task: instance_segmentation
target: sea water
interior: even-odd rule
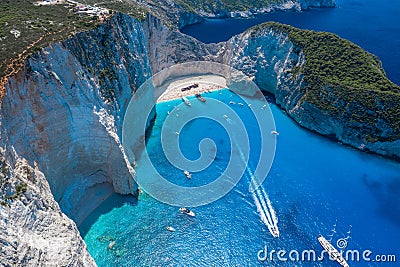
[[[312,249],[319,253],[323,250],[316,239],[319,233],[328,238],[333,229],[332,243],[336,245],[337,239],[346,238],[348,245],[346,249],[371,250],[374,254],[397,254],[400,237],[400,164],[344,146],[301,128],[276,106],[270,104],[279,134],[274,163],[268,176],[261,189],[266,193],[278,220],[280,238],[274,238],[260,215],[253,194],[247,191],[252,171],[246,172],[236,187],[222,199],[205,206],[193,208],[197,216],[192,218],[179,212],[178,208],[161,203],[146,194],[141,194],[138,201],[127,199],[124,204],[122,197],[114,196],[108,200],[91,215],[81,228],[82,234],[91,254],[99,266],[328,266],[337,266],[337,263],[326,260],[322,262],[282,262],[276,256],[261,262],[257,256],[261,250],[301,251]],[[199,156],[197,147],[200,140],[207,137],[213,139],[218,149],[214,163],[204,171],[192,174],[191,180],[186,179],[182,171],[174,169],[167,161],[161,148],[160,139],[162,124],[170,110],[182,100],[157,104],[157,118],[147,144],[152,161],[156,163],[158,172],[171,177],[171,181],[184,186],[195,186],[212,181],[226,165],[230,154],[230,147],[225,130],[214,122],[204,119],[192,121],[178,134],[184,155],[193,160]],[[227,89],[206,94],[227,104],[231,101],[238,103],[242,100]],[[250,131],[251,148],[250,169],[256,165],[259,144],[256,131]],[[251,118],[244,121],[247,127],[252,127],[253,123],[247,106],[230,105],[243,118]],[[362,262],[351,262],[351,266],[380,266],[373,262]],[[169,232],[166,226],[173,226],[177,231]],[[139,159],[137,171],[140,176],[140,163]],[[110,250],[109,245],[113,240],[115,244]],[[393,262],[384,266],[396,266]],[[191,96],[190,101],[199,101]],[[266,198],[261,196],[265,203]]]
[[[309,11],[301,12],[276,12],[257,16],[252,19],[207,19],[202,23],[188,26],[182,29],[183,32],[192,36],[206,43],[219,42],[227,40],[234,35],[240,33],[250,27],[268,21],[275,21],[291,25],[300,28],[332,32],[359,45],[363,48],[372,53],[377,55],[381,60],[389,78],[395,83],[400,84],[400,25],[399,21],[400,7],[400,1],[386,0],[336,0],[338,8],[316,8]]]
[[[276,154],[272,168],[262,187],[266,194],[277,217],[280,238],[273,238],[258,209],[253,195],[248,192],[248,184],[256,158],[250,157],[249,171],[245,173],[237,187],[223,198],[206,206],[195,208],[196,217],[192,218],[179,213],[177,208],[158,202],[146,194],[141,194],[139,200],[129,197],[113,195],[91,214],[79,228],[91,254],[99,266],[339,266],[334,261],[308,262],[278,261],[276,254],[272,260],[259,261],[257,254],[264,256],[264,251],[295,250],[299,251],[313,249],[319,253],[322,249],[315,238],[320,234],[331,239],[334,246],[339,239],[346,239],[347,249],[373,252],[371,258],[378,254],[396,254],[399,262],[398,242],[400,236],[400,164],[378,156],[361,152],[312,133],[300,127],[275,105],[270,104],[279,133]],[[274,20],[299,27],[333,32],[356,43],[380,57],[388,75],[396,83],[400,84],[400,27],[397,21],[400,8],[400,1],[348,0],[338,0],[339,9],[315,9],[304,13],[286,12],[269,14],[250,20],[207,20],[201,24],[187,27],[183,31],[205,42],[223,41],[253,25],[269,20]],[[190,159],[196,159],[198,141],[205,137],[213,139],[218,148],[215,162],[205,171],[193,174],[191,181],[186,180],[181,171],[168,164],[160,148],[160,130],[167,113],[176,102],[165,102],[157,106],[158,115],[147,143],[153,161],[157,162],[158,171],[169,176],[177,185],[194,186],[208,183],[226,166],[230,148],[223,129],[210,120],[197,120],[187,126],[179,135],[183,153]],[[398,266],[394,263],[363,262],[361,258],[360,262],[351,261],[349,266]],[[217,91],[206,95],[227,102],[236,97],[225,90],[221,96]],[[244,117],[248,116],[248,110],[236,105],[235,110]],[[257,138],[251,140],[253,152],[257,149]],[[166,230],[166,226],[172,226],[177,230],[173,233]],[[250,118],[247,126],[252,127]]]

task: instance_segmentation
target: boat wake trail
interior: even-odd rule
[[[246,175],[250,184],[250,188],[258,188],[251,193],[258,212],[260,216],[261,221],[265,224],[270,232],[274,237],[278,238],[280,234],[278,227],[278,219],[276,215],[275,211],[267,194],[263,186],[261,185],[257,187],[255,184],[254,175],[252,171],[247,164],[246,165]],[[239,154],[243,162],[246,163],[246,161],[242,152],[239,149]],[[237,141],[234,139],[235,143]]]
[[[280,231],[279,233],[278,224],[278,219],[275,212],[274,208],[273,208],[270,200],[262,185],[252,192],[252,196],[253,198],[262,222],[266,225],[271,234],[275,237],[279,237]],[[250,178],[252,179],[252,174],[251,170],[247,167],[247,172]]]

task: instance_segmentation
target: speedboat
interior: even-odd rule
[[[188,179],[191,179],[191,173],[190,175],[189,171],[185,170],[184,173]]]
[[[278,134],[280,133],[275,130],[271,131],[271,134],[278,135],[280,135]]]
[[[276,238],[278,238],[280,234],[279,231],[276,226],[273,226],[270,228],[269,229],[272,235]]]
[[[167,226],[166,229],[171,232],[175,232],[175,228],[174,228],[171,226]]]
[[[179,210],[180,212],[189,216],[194,217],[195,215],[196,214],[192,211],[184,207],[181,207]]]

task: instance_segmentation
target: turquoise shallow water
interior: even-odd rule
[[[280,132],[274,164],[263,186],[277,215],[280,238],[273,238],[258,212],[252,195],[247,191],[251,173],[246,173],[234,190],[221,199],[208,205],[195,208],[196,217],[192,218],[179,213],[177,208],[159,202],[144,193],[137,200],[114,195],[96,210],[80,228],[91,254],[99,266],[339,266],[333,262],[282,262],[275,257],[273,261],[259,261],[256,254],[266,246],[270,250],[314,249],[318,254],[322,250],[316,238],[319,233],[328,236],[335,224],[336,233],[332,240],[335,245],[337,239],[347,237],[349,229],[351,238],[347,239],[349,249],[370,250],[375,254],[398,254],[398,241],[400,237],[400,164],[382,158],[357,151],[309,132],[299,127],[272,103],[271,106],[277,129]],[[191,158],[196,158],[198,141],[207,136],[214,139],[218,149],[216,161],[204,171],[193,174],[191,181],[186,180],[180,170],[176,170],[166,162],[159,145],[161,126],[168,112],[179,101],[157,104],[157,118],[147,145],[153,160],[158,162],[157,167],[160,172],[170,174],[172,181],[188,186],[212,181],[226,164],[230,149],[229,143],[225,141],[226,134],[222,128],[208,120],[193,121],[180,134],[184,154]],[[215,92],[206,95],[228,103],[232,101],[239,102],[231,92],[224,90],[222,94]],[[251,131],[252,155],[258,154],[257,131]],[[248,109],[236,105],[231,107],[240,115],[248,118]],[[375,262],[351,262],[350,266],[381,266]],[[249,168],[253,169],[257,156],[251,156]],[[177,230],[173,233],[165,229],[169,224]],[[107,248],[111,241],[116,241],[113,249]],[[246,126],[252,129],[252,120],[248,119]],[[397,266],[393,262],[383,266]],[[145,175],[140,173],[140,161],[137,175]]]

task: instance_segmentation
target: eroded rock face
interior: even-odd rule
[[[126,157],[121,144],[122,124],[125,111],[133,93],[152,73],[153,67],[156,71],[172,64],[189,60],[207,60],[211,54],[203,44],[178,32],[172,32],[152,16],[142,23],[126,15],[118,14],[105,24],[92,31],[80,33],[61,43],[55,43],[29,58],[23,70],[9,80],[6,97],[2,100],[1,118],[2,144],[17,153],[21,159],[17,165],[10,165],[10,173],[20,173],[21,166],[29,168],[37,161],[37,166],[30,176],[35,182],[26,181],[28,185],[26,195],[21,195],[21,200],[7,200],[9,207],[0,208],[1,226],[0,230],[1,246],[0,258],[13,265],[42,265],[89,266],[94,265],[74,223],[69,217],[79,224],[101,201],[114,191],[123,194],[136,194],[137,186],[133,179],[135,173]],[[5,178],[9,183],[18,184],[20,175],[12,175]],[[9,153],[5,153],[5,161],[14,161]],[[0,200],[6,199],[9,189],[4,189],[5,193]]]
[[[311,7],[335,7],[336,5],[335,1],[333,0],[299,0],[300,5],[302,10],[305,10]]]
[[[307,99],[307,86],[303,74],[296,74],[295,69],[301,69],[307,59],[301,49],[293,45],[285,32],[276,31],[268,27],[262,27],[256,31],[248,31],[234,37],[224,45],[223,63],[233,66],[253,78],[256,84],[263,90],[270,92],[275,96],[277,104],[300,125],[310,130],[337,140],[358,149],[372,152],[400,160],[400,140],[393,138],[394,132],[389,122],[382,120],[379,116],[379,112],[384,112],[385,105],[377,106],[375,110],[369,110],[362,101],[355,101],[348,103],[339,97],[337,93],[342,88],[330,88],[326,86],[320,88],[320,96],[326,102],[328,107],[335,107],[336,113],[332,114],[330,110],[319,108]],[[363,121],[353,119],[353,115],[361,112],[369,114],[369,120]],[[377,132],[384,140],[394,140],[385,142],[364,138],[370,134]],[[373,94],[374,92],[364,91],[365,94]]]
[[[133,180],[135,174],[126,158],[121,145],[121,129],[126,107],[133,92],[152,74],[174,64],[190,61],[208,60],[231,65],[253,78],[260,88],[274,94],[277,102],[300,125],[322,134],[335,136],[338,140],[356,147],[360,146],[360,138],[344,133],[349,126],[346,121],[333,120],[326,111],[318,109],[304,99],[304,76],[292,72],[293,68],[303,66],[307,60],[301,50],[293,45],[286,34],[266,28],[253,35],[250,30],[224,43],[205,45],[194,39],[166,27],[152,16],[141,22],[125,15],[116,15],[109,22],[95,30],[79,34],[64,42],[51,45],[29,59],[24,69],[9,81],[7,86],[8,94],[4,99],[0,113],[1,118],[2,146],[9,148],[3,154],[10,167],[6,185],[1,185],[2,198],[14,192],[17,184],[24,180],[28,190],[13,201],[8,201],[7,207],[0,207],[0,259],[9,265],[64,265],[95,266],[74,224],[62,211],[79,223],[105,196],[114,191],[125,194],[134,194],[137,187]],[[400,156],[400,140],[392,142],[380,143],[365,143],[363,147],[384,155]],[[303,1],[309,7],[311,1]],[[35,162],[39,164],[33,168]]]
[[[9,95],[2,101],[3,127],[7,129],[9,140],[19,154],[25,156],[29,162],[37,161],[40,169],[45,173],[54,196],[65,213],[79,223],[95,206],[98,201],[107,196],[113,191],[123,194],[135,194],[137,188],[132,176],[133,171],[126,162],[120,144],[122,121],[126,107],[134,89],[147,79],[151,72],[146,50],[143,30],[140,23],[129,17],[120,15],[113,18],[110,22],[96,30],[78,34],[65,42],[51,45],[29,59],[24,69],[10,81],[7,87]],[[108,121],[110,125],[106,127],[103,121]]]
[[[77,229],[76,224],[61,211],[58,204],[54,199],[47,181],[43,173],[39,171],[37,167],[33,167],[24,159],[14,154],[4,155],[5,151],[2,147],[0,151],[2,164],[7,170],[1,180],[0,185],[0,194],[3,202],[0,206],[0,257],[2,266],[96,266],[85,245]],[[4,179],[6,175],[8,177],[6,181]],[[24,185],[26,189],[21,189]]]

